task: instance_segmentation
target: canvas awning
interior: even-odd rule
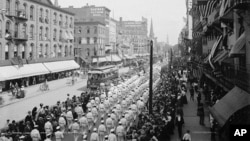
[[[69,40],[73,40],[74,39],[74,35],[73,37],[72,33],[67,34],[69,35]]]
[[[213,106],[214,107],[209,108],[212,114],[218,122],[220,126],[223,126],[230,117],[237,111],[245,107],[246,106],[250,105],[250,94],[236,86],[232,89],[232,90],[227,93],[220,101]]]
[[[63,61],[51,62],[43,63],[48,70],[52,73],[59,72],[63,71],[77,69],[81,67],[73,60],[68,60],[70,61]]]
[[[220,63],[227,58],[228,58],[228,51],[224,50],[220,52],[214,57],[213,61],[214,63],[219,62]]]
[[[48,69],[41,63],[37,63],[35,64],[25,64],[21,67],[16,66],[18,65],[12,66],[6,66],[0,67],[0,81],[12,80],[13,79],[23,78],[33,76],[41,75],[50,73]]]
[[[107,61],[112,62],[110,61],[114,62],[118,62],[122,60],[121,59],[118,55],[114,54],[112,55],[110,55],[106,56]]]
[[[237,55],[245,54],[246,52],[244,47],[245,47],[246,40],[246,36],[245,31],[237,40],[235,44],[231,49],[230,54],[229,52],[229,57],[233,57]]]
[[[99,63],[104,62],[108,61],[107,60],[106,57],[101,57],[97,58],[93,58],[92,63],[97,63],[99,60]]]

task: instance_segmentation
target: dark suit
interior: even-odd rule
[[[175,119],[176,123],[176,124],[178,128],[178,134],[180,139],[182,136],[182,125],[184,124],[184,120],[183,117],[179,117],[181,118],[179,120],[177,115],[176,117],[176,121]]]

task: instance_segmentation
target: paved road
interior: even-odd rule
[[[31,87],[30,90],[32,94],[33,95],[25,98],[26,99],[21,99],[17,100],[13,103],[11,103],[6,106],[0,108],[0,128],[4,127],[5,124],[7,119],[14,120],[18,121],[24,119],[24,118],[29,110],[32,110],[33,107],[38,106],[39,106],[40,103],[44,103],[44,105],[55,105],[58,100],[62,101],[66,100],[67,96],[67,94],[79,96],[81,94],[82,88],[86,86],[86,79],[84,79],[80,81],[73,86],[69,85],[66,85],[66,79],[62,80],[56,80],[49,83],[53,84],[56,88],[44,93],[39,92],[36,87]],[[130,69],[126,68],[122,68],[118,71],[121,73],[125,73]],[[26,88],[27,91],[29,91],[29,88]]]

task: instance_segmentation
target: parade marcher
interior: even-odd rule
[[[113,126],[116,127],[117,125],[117,117],[114,110],[112,110],[112,114],[111,112],[110,116],[113,121]]]
[[[34,125],[34,129],[31,131],[30,135],[32,139],[32,141],[40,141],[41,139],[40,133],[37,128],[39,127],[36,125]]]
[[[110,134],[111,129],[114,128],[114,124],[110,114],[109,114],[107,119],[106,120],[106,126],[108,134]]]
[[[184,123],[183,119],[180,114],[177,114],[176,119],[176,124],[178,128],[178,133],[180,139],[182,136],[182,127]]]
[[[107,130],[104,124],[104,120],[102,120],[101,123],[98,128],[99,141],[104,141],[104,137],[107,131]]]
[[[71,107],[69,107],[67,112],[66,115],[67,122],[68,126],[68,130],[70,128],[73,122],[73,114],[71,110]]]
[[[117,141],[124,141],[126,134],[125,136],[125,131],[123,126],[122,125],[121,121],[120,120],[119,124],[116,129]]]
[[[64,117],[63,118],[63,114],[60,115],[62,116],[60,116],[58,121],[60,128],[63,133],[65,132],[66,125],[66,121]]]
[[[98,109],[99,111],[99,115],[102,119],[104,117],[105,113],[105,107],[102,101],[99,105]]]
[[[53,127],[51,122],[51,118],[48,117],[47,120],[49,120],[45,123],[44,127],[46,136],[49,135],[51,135],[53,132]]]
[[[89,132],[91,128],[92,128],[94,124],[94,118],[92,112],[89,110],[86,116],[88,122],[88,126]]]
[[[64,137],[63,133],[60,129],[60,126],[57,126],[56,130],[57,130],[55,133],[55,137],[56,141],[62,141],[62,140]]]
[[[109,113],[110,103],[108,98],[106,98],[104,102],[104,105],[106,110],[106,114],[108,114]]]
[[[75,119],[73,124],[71,126],[71,128],[70,128],[73,133],[74,139],[74,141],[77,141],[79,137],[79,132],[80,134],[79,130],[80,132],[80,124],[79,126],[78,121],[79,120]]]
[[[92,134],[91,132],[90,141],[99,141],[99,137],[97,132],[97,128],[94,128]]]
[[[113,129],[111,129],[110,134],[108,136],[108,141],[117,141],[117,138],[114,132],[116,131]]]
[[[81,133],[83,134],[87,133],[88,129],[88,121],[84,113],[83,113],[81,118],[79,120]]]
[[[125,115],[122,115],[122,117],[120,121],[126,132],[128,124],[127,122],[127,118],[126,120]]]
[[[92,115],[93,115],[94,121],[93,120],[94,124],[95,125],[98,119],[98,111],[96,107],[97,106],[94,106],[91,111]]]
[[[83,113],[83,110],[81,104],[79,104],[81,103],[77,104],[77,106],[76,106],[74,111],[77,113],[78,121],[80,119]]]

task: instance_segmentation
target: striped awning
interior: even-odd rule
[[[246,41],[246,36],[245,31],[237,40],[235,44],[231,49],[230,54],[229,52],[229,57],[232,57],[238,55],[245,54],[246,52],[244,49]]]

